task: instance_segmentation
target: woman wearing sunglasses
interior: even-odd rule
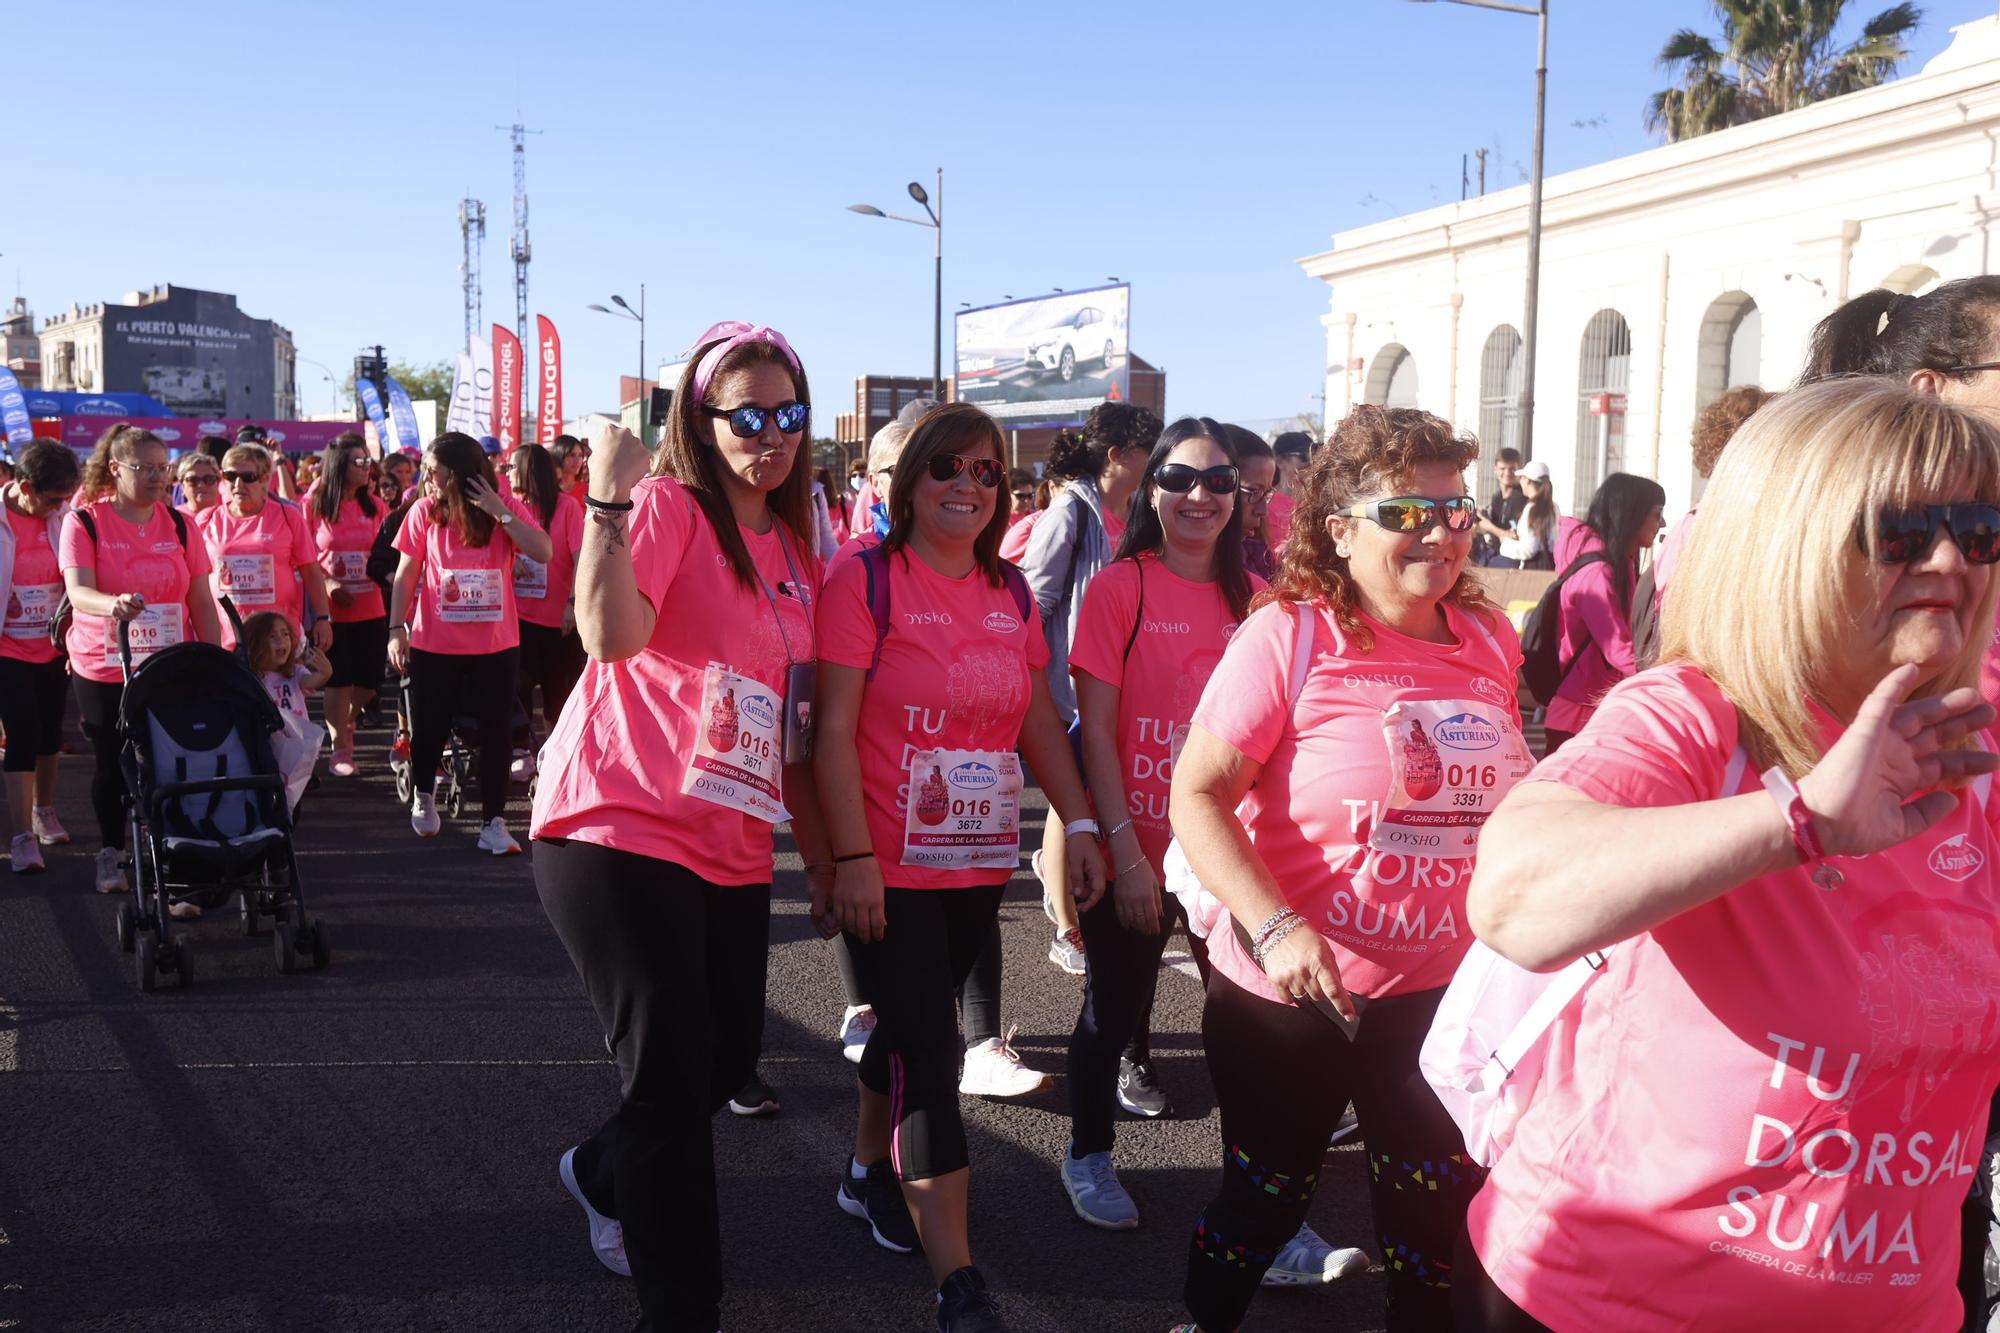
[[[1195,1327],[1215,1333],[1238,1329],[1260,1281],[1305,1222],[1330,1136],[1351,1099],[1371,1163],[1370,1206],[1388,1264],[1387,1327],[1395,1332],[1449,1328],[1449,1257],[1477,1180],[1457,1128],[1418,1072],[1417,1054],[1442,994],[1472,940],[1463,913],[1481,819],[1531,766],[1514,700],[1520,649],[1511,625],[1466,572],[1478,512],[1462,476],[1479,449],[1440,419],[1416,410],[1362,406],[1342,422],[1307,471],[1277,580],[1235,635],[1204,690],[1171,780],[1170,821],[1198,878],[1230,913],[1212,932],[1203,1041],[1222,1119],[1223,1165],[1219,1189],[1194,1226],[1184,1296]]]
[[[10,844],[11,870],[18,875],[44,869],[40,847],[70,842],[54,807],[55,782],[68,688],[68,666],[49,634],[49,624],[64,590],[59,555],[62,528],[81,477],[74,451],[54,442],[39,439],[22,448],[12,479],[0,489],[6,522],[0,525],[0,729],[6,736],[5,781],[15,831]]]
[[[1602,693],[1636,670],[1630,609],[1639,574],[1640,553],[1650,550],[1664,527],[1665,491],[1655,480],[1616,472],[1603,480],[1581,521],[1565,516],[1558,518],[1554,568],[1561,569],[1559,657],[1564,666],[1563,680],[1545,713],[1545,755],[1553,753],[1585,725]]]
[[[182,455],[177,464],[177,480],[184,498],[178,507],[188,518],[199,518],[220,503],[221,468],[216,459],[200,451],[191,451]]]
[[[620,1069],[621,1099],[614,1117],[559,1161],[561,1182],[586,1213],[594,1252],[607,1267],[635,1278],[644,1328],[715,1330],[724,1291],[711,1118],[754,1073],[762,1039],[775,825],[789,818],[820,906],[832,878],[810,764],[787,761],[787,718],[811,707],[819,564],[812,553],[808,382],[798,357],[778,331],[733,321],[712,327],[690,352],[657,456],[629,432],[608,425],[595,441],[584,502],[588,516],[575,582],[577,628],[589,660],[545,746],[532,827],[535,879],[543,906],[582,980]]]
[[[326,650],[332,670],[322,701],[333,747],[331,770],[336,777],[355,775],[354,746],[358,720],[380,690],[387,649],[388,617],[381,590],[368,575],[368,558],[388,507],[379,500],[371,477],[371,457],[361,434],[345,431],[330,440],[322,456],[320,478],[306,494],[302,510],[319,562],[331,609],[331,646]]]
[[[196,525],[208,548],[215,596],[228,596],[242,619],[266,610],[282,614],[299,633],[308,601],[315,615],[312,643],[323,652],[331,646],[332,634],[328,589],[316,546],[309,535],[301,508],[272,500],[272,456],[259,444],[238,444],[229,449],[222,462],[223,503],[202,514]],[[223,624],[224,646],[235,646],[233,625]]]
[[[1065,835],[1067,866],[1086,909],[1104,892],[1104,871],[1081,782],[1046,687],[1048,647],[1024,579],[996,555],[1006,522],[1002,436],[992,420],[973,406],[936,406],[917,422],[898,462],[889,491],[890,530],[879,547],[843,565],[830,580],[820,612],[820,732],[815,763],[836,870],[831,906],[877,1020],[859,1065],[860,1109],[852,1159],[843,1171],[837,1200],[844,1212],[868,1222],[878,1243],[905,1253],[921,1244],[939,1287],[938,1327],[948,1333],[984,1333],[1005,1327],[971,1257],[967,1226],[968,1155],[959,1106],[960,1047],[953,995],[974,965],[1020,857],[1021,756],[1032,764]]]
[[[2000,594],[2000,432],[1971,414],[1881,378],[1800,387],[1758,410],[1717,466],[1664,608],[1662,664],[1614,687],[1581,733],[1500,806],[1487,828],[1467,910],[1480,939],[1507,958],[1541,972],[1600,951],[1603,965],[1552,1033],[1543,1077],[1471,1212],[1452,1281],[1461,1330],[1958,1330],[1959,1207],[1972,1181],[1999,1066],[1997,820],[1991,710],[1973,690]]]

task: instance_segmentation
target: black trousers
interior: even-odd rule
[[[547,727],[553,729],[564,705],[580,679],[585,663],[585,654],[576,631],[564,634],[559,627],[548,627],[523,620],[519,622],[520,650],[517,691],[522,713],[528,718],[525,735],[515,739],[532,743],[535,687],[539,684],[542,694],[541,714]]]
[[[119,762],[120,744],[117,729],[118,714],[124,687],[122,682],[102,683],[78,675],[73,677],[82,729],[93,749],[94,763],[91,785],[92,806],[103,846],[124,850],[126,839],[124,803],[126,788]]]
[[[504,815],[509,789],[511,756],[510,731],[513,715],[518,648],[477,655],[443,654],[410,649],[408,704],[411,721],[411,764],[416,790],[429,794],[434,790],[436,771],[454,717],[468,717],[476,721],[479,733],[478,776],[482,823]]]
[[[69,678],[66,659],[59,655],[48,663],[34,664],[11,658],[0,658],[0,728],[4,728],[6,743],[5,772],[33,772],[38,759],[59,753]]]
[[[964,1040],[968,1046],[999,1037],[1003,963],[1001,930],[996,911],[992,924],[970,971],[956,991]],[[843,934],[832,943],[847,1005],[860,1006],[869,1004]]]
[[[713,1115],[756,1069],[764,1014],[771,886],[716,886],[675,864],[575,841],[539,840],[533,845],[534,874],[543,907],[573,961],[615,1056],[622,1080],[619,1110],[577,1150],[572,1167],[590,1205],[620,1223],[643,1314],[640,1327],[662,1333],[716,1333],[720,1316],[722,1266],[711,1125]]]
[[[1213,972],[1202,1022],[1207,1058],[1221,1114],[1223,1165],[1220,1189],[1198,1220],[1190,1242],[1185,1298],[1189,1313],[1209,1333],[1237,1329],[1272,1259],[1305,1221],[1332,1131],[1351,1098],[1368,1155],[1371,1211],[1387,1272],[1388,1333],[1448,1333],[1452,1329],[1451,1286],[1454,1247],[1484,1173],[1467,1158],[1460,1133],[1417,1068],[1417,1054],[1443,993],[1442,989],[1369,1001],[1353,1042],[1315,1009],[1266,1001]]]
[[[1467,1233],[1462,1230],[1456,1245],[1451,1293],[1452,1309],[1458,1333],[1551,1333],[1548,1327],[1523,1311],[1493,1283],[1483,1267]]]
[[[954,1006],[954,992],[964,984],[996,919],[1004,883],[957,889],[910,889],[891,887],[885,890],[886,929],[882,940],[865,943],[850,931],[843,934],[864,993],[870,997],[878,1020],[859,1065],[860,1082],[871,1091],[890,1098],[892,1122],[891,1161],[902,1180],[922,1180],[966,1168],[969,1158],[959,1105],[958,1081],[962,1048]]]

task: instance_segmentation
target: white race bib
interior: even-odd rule
[[[498,622],[503,616],[506,570],[490,568],[446,570],[438,592],[439,618],[448,623]]]
[[[713,662],[706,668],[700,715],[702,725],[681,786],[682,793],[776,824],[790,818],[782,799],[783,722],[781,698],[775,690]]]
[[[229,596],[239,608],[274,606],[276,602],[275,570],[273,557],[268,554],[226,554],[221,557],[217,571],[220,592]]]
[[[182,641],[184,636],[184,606],[177,604],[149,606],[129,623],[129,643],[135,664],[152,654]],[[105,661],[108,666],[117,667],[122,665],[118,647],[117,623],[113,618],[105,617]]]
[[[58,584],[15,585],[11,588],[6,612],[4,633],[6,637],[18,639],[38,639],[46,636],[48,624],[64,591],[64,585]]]
[[[374,586],[366,571],[369,552],[362,550],[334,550],[329,553],[332,566],[332,576],[338,585],[351,591],[366,591]]]
[[[514,561],[513,580],[516,599],[540,600],[547,597],[549,586],[548,565],[517,553]]]
[[[1480,828],[1507,793],[1532,769],[1534,761],[1518,728],[1504,708],[1474,700],[1433,700],[1402,700],[1388,709],[1383,726],[1391,758],[1392,785],[1369,839],[1373,849],[1437,857],[1467,857],[1475,855]]]
[[[909,766],[902,865],[940,869],[1017,869],[1019,864],[1019,810],[1023,781],[1018,754],[960,750],[937,750],[915,752]]]

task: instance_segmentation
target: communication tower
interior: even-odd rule
[[[464,255],[461,268],[464,297],[465,348],[470,350],[473,338],[483,329],[481,269],[481,255],[486,228],[486,210],[482,201],[466,198],[458,208]]]
[[[518,122],[509,127],[496,127],[510,132],[512,142],[514,191],[513,204],[513,230],[510,242],[510,252],[515,267],[516,334],[524,346],[530,345],[527,330],[528,306],[528,268],[531,256],[528,221],[529,211],[525,179],[525,136],[542,132],[528,129]]]

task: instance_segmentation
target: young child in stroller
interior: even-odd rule
[[[277,759],[287,779],[289,800],[295,820],[300,800],[311,780],[325,730],[310,720],[307,698],[318,695],[332,675],[331,662],[314,644],[296,633],[289,618],[279,612],[260,612],[243,621],[241,640],[243,655],[286,721],[284,732],[272,741]]]

